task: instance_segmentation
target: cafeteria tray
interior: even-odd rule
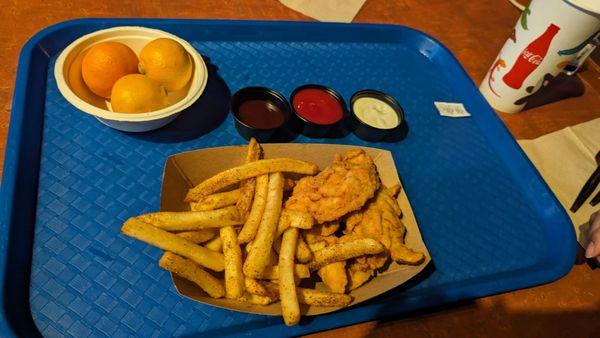
[[[50,26],[37,34],[21,49],[1,189],[0,258],[1,301],[0,332],[4,336],[209,336],[220,335],[277,336],[298,335],[369,320],[391,318],[420,309],[551,282],[566,274],[574,263],[576,248],[573,228],[563,209],[451,52],[432,37],[410,28],[390,25],[155,19],[81,19]],[[237,133],[228,109],[230,94],[245,86],[269,86],[288,96],[295,87],[313,82],[334,88],[348,101],[353,92],[366,88],[380,90],[393,96],[404,108],[409,132],[403,141],[371,144],[345,132],[328,139],[297,138],[286,141],[352,144],[391,150],[434,263],[414,280],[368,302],[332,314],[304,318],[298,326],[286,328],[281,318],[238,313],[194,302],[178,295],[167,272],[156,266],[162,251],[120,234],[121,223],[132,215],[158,210],[162,170],[167,156],[188,150],[246,143]],[[152,132],[133,134],[116,131],[74,108],[60,95],[53,75],[54,61],[63,48],[80,36],[101,29],[122,25],[145,26],[165,30],[186,39],[204,56],[209,68],[208,85],[198,102],[167,127]],[[462,103],[472,116],[461,118],[441,117],[433,101]]]

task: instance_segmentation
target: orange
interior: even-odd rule
[[[161,109],[169,105],[167,93],[164,87],[157,82],[142,74],[129,74],[119,79],[112,88],[111,100],[111,104],[113,111],[121,113],[142,113],[149,112]]]
[[[76,58],[71,64],[69,68],[67,79],[70,88],[79,98],[88,103],[102,109],[107,109],[105,99],[93,93],[87,86],[84,82],[81,72],[81,68],[82,62],[86,52],[84,52],[79,54]]]
[[[128,74],[137,73],[137,68],[138,60],[136,54],[127,46],[121,43],[115,42],[102,42],[93,46],[84,57],[82,63],[82,75],[85,83],[92,92],[102,97],[110,98],[112,87],[118,79]]]
[[[165,38],[158,38],[148,43],[140,52],[140,58],[139,69],[141,73],[158,82],[162,85],[169,91],[177,91],[183,89],[189,81],[192,76],[193,70],[193,62],[192,58],[182,45],[173,39]]]

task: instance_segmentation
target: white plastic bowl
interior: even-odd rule
[[[207,82],[208,73],[206,65],[198,52],[186,41],[174,35],[161,30],[131,26],[121,26],[97,31],[81,37],[65,48],[58,57],[55,65],[54,72],[59,91],[73,105],[80,110],[96,117],[99,121],[112,128],[129,132],[141,132],[160,128],[173,120],[186,108],[195,102],[203,92]],[[180,43],[191,56],[194,64],[194,70],[191,80],[182,90],[169,93],[169,100],[174,103],[160,110],[145,113],[133,114],[118,113],[110,110],[110,103],[106,102],[109,110],[99,108],[83,100],[73,92],[68,81],[68,72],[72,63],[81,52],[85,51],[97,43],[106,41],[121,42],[128,46],[138,55],[145,44],[157,38],[170,38]]]

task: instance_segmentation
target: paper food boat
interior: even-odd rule
[[[189,206],[183,201],[188,189],[219,172],[243,163],[246,151],[245,145],[203,149],[177,154],[169,157],[165,165],[161,196],[161,211],[180,211],[189,210]],[[425,262],[417,266],[401,265],[392,262],[386,270],[378,273],[376,277],[350,293],[354,299],[350,306],[361,303],[403,284],[422,271],[431,259],[423,241],[415,217],[403,188],[397,198],[403,213],[402,220],[407,230],[405,241],[408,247],[426,254]],[[391,153],[381,149],[343,145],[321,144],[263,144],[264,158],[285,157],[304,160],[318,165],[321,170],[333,162],[335,154],[361,148],[372,157],[378,169],[382,183],[387,186],[393,186],[400,181]],[[266,306],[249,304],[223,298],[219,299],[210,298],[197,285],[172,274],[173,281],[178,292],[184,296],[199,302],[227,309],[249,313],[269,315],[280,315],[281,311],[279,302]],[[335,311],[341,308],[309,306],[301,305],[302,315],[317,315]],[[320,280],[316,285],[317,289],[328,290]]]

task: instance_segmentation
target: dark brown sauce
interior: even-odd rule
[[[240,120],[248,126],[260,129],[269,129],[276,128],[283,124],[284,120],[284,115],[281,109],[276,105],[270,101],[262,100],[248,100],[241,104],[238,111]]]

